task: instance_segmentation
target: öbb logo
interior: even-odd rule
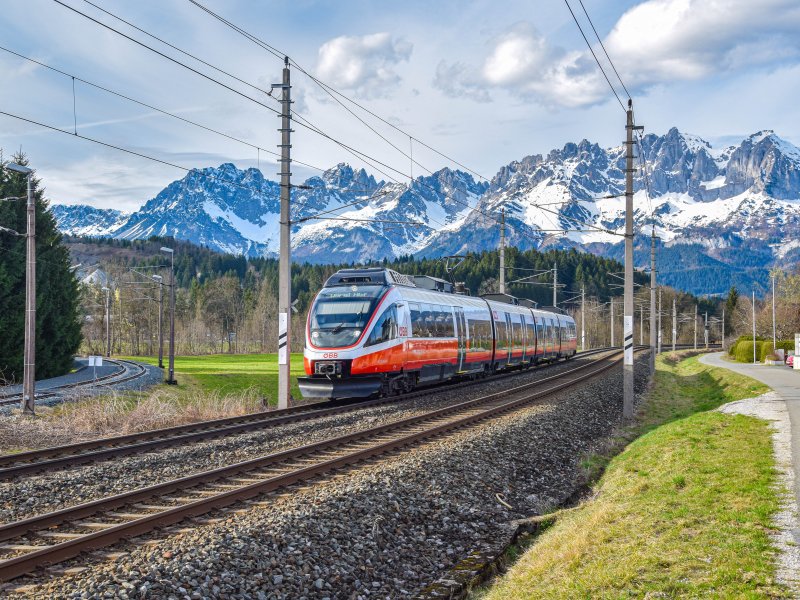
[[[323,359],[331,359],[338,358],[338,352],[329,352],[327,353],[323,353]]]

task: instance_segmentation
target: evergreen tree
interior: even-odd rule
[[[36,208],[36,378],[40,379],[64,374],[72,368],[74,355],[81,343],[81,323],[79,309],[79,287],[74,275],[70,270],[69,252],[61,243],[61,237],[40,186],[40,181],[34,177],[32,182]],[[25,302],[26,212],[27,177],[4,168],[4,163],[0,160],[0,198],[17,197],[22,199],[0,202],[0,226],[24,234],[20,237],[0,230],[0,377],[9,380],[21,381],[23,371]],[[26,166],[28,162],[23,154],[13,156],[13,161]]]
[[[738,301],[739,295],[735,286],[731,286],[726,302],[725,321],[726,321],[723,325],[726,335],[731,331],[729,326],[730,320],[734,313]]]

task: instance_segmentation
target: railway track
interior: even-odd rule
[[[83,388],[93,388],[99,385],[114,385],[134,380],[145,375],[147,371],[143,366],[135,362],[119,359],[107,359],[105,361],[118,365],[119,369],[113,372],[91,380],[65,384],[44,390],[36,392],[36,400],[46,399],[63,396],[65,392]],[[22,398],[22,393],[0,394],[0,407],[19,404]]]
[[[603,373],[621,362],[622,352],[614,349],[601,358],[544,379],[374,428],[271,454],[251,460],[120,494],[0,526],[0,581],[8,581],[47,565],[52,565],[77,556],[83,552],[97,549],[244,501],[260,504],[255,497],[429,440],[524,407]]]
[[[388,397],[371,400],[346,403],[336,401],[312,403],[281,410],[264,411],[241,416],[200,422],[186,425],[88,441],[9,455],[0,455],[0,481],[40,472],[56,470],[93,462],[175,446],[201,442],[211,439],[315,419],[414,398],[441,390],[474,385],[475,381],[464,381],[444,386],[426,388],[401,396]],[[602,348],[579,353],[576,357],[587,357],[610,350]],[[519,370],[493,376],[497,380],[515,376]],[[542,365],[537,368],[545,368],[550,365]]]

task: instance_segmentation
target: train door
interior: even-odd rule
[[[507,347],[506,364],[509,365],[513,362],[514,332],[514,324],[512,323],[511,316],[508,312],[504,314],[506,324],[507,340]]]
[[[557,332],[556,347],[556,356],[559,357],[561,356],[563,340],[564,336],[563,327],[562,321],[560,317],[556,317],[556,328]]]
[[[463,307],[458,306],[454,307],[456,319],[456,323],[458,346],[457,372],[463,372],[464,368],[467,349],[467,343],[468,335]]]
[[[522,356],[522,361],[523,363],[527,361],[529,356],[528,350],[527,329],[527,324],[525,314],[520,315],[522,331],[522,335],[521,335],[523,351]]]

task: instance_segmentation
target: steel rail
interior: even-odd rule
[[[0,542],[22,537],[24,542],[38,531],[45,537],[64,537],[68,540],[52,545],[32,546],[25,544],[7,544],[0,547],[5,552],[23,549],[26,553],[0,562],[0,581],[6,581],[30,572],[39,567],[56,563],[76,556],[83,552],[105,546],[269,492],[418,443],[514,410],[568,388],[604,372],[620,363],[619,350],[602,359],[545,379],[381,426],[178,479],[0,526]],[[87,527],[77,520],[130,505],[130,510],[157,510],[150,514],[128,513],[110,513],[105,518],[128,518],[127,522],[91,523],[95,531],[85,534],[52,532],[55,526]],[[256,476],[264,469],[289,469],[286,473],[262,473],[263,479],[235,480],[236,475],[250,473]],[[162,502],[184,502],[176,506],[137,505],[140,501],[160,497]],[[177,491],[184,493],[201,494],[201,498],[168,498]],[[310,465],[291,464],[298,459],[316,461]],[[211,490],[192,490],[196,485],[210,485]],[[334,458],[325,455],[337,450],[343,454]],[[552,385],[537,391],[530,390],[554,381]],[[219,485],[224,479],[237,485]]]
[[[241,416],[206,421],[160,429],[93,440],[21,453],[0,456],[0,481],[40,472],[54,470],[183,444],[194,443],[225,436],[233,435],[346,413],[435,393],[444,389],[452,389],[485,381],[486,380],[459,382],[440,387],[429,387],[407,394],[345,404],[336,401],[311,403],[280,410],[264,411]],[[586,357],[610,350],[602,348],[579,353],[575,357]],[[517,375],[520,371],[513,371],[496,375],[495,380]],[[563,363],[547,363],[540,368]]]

